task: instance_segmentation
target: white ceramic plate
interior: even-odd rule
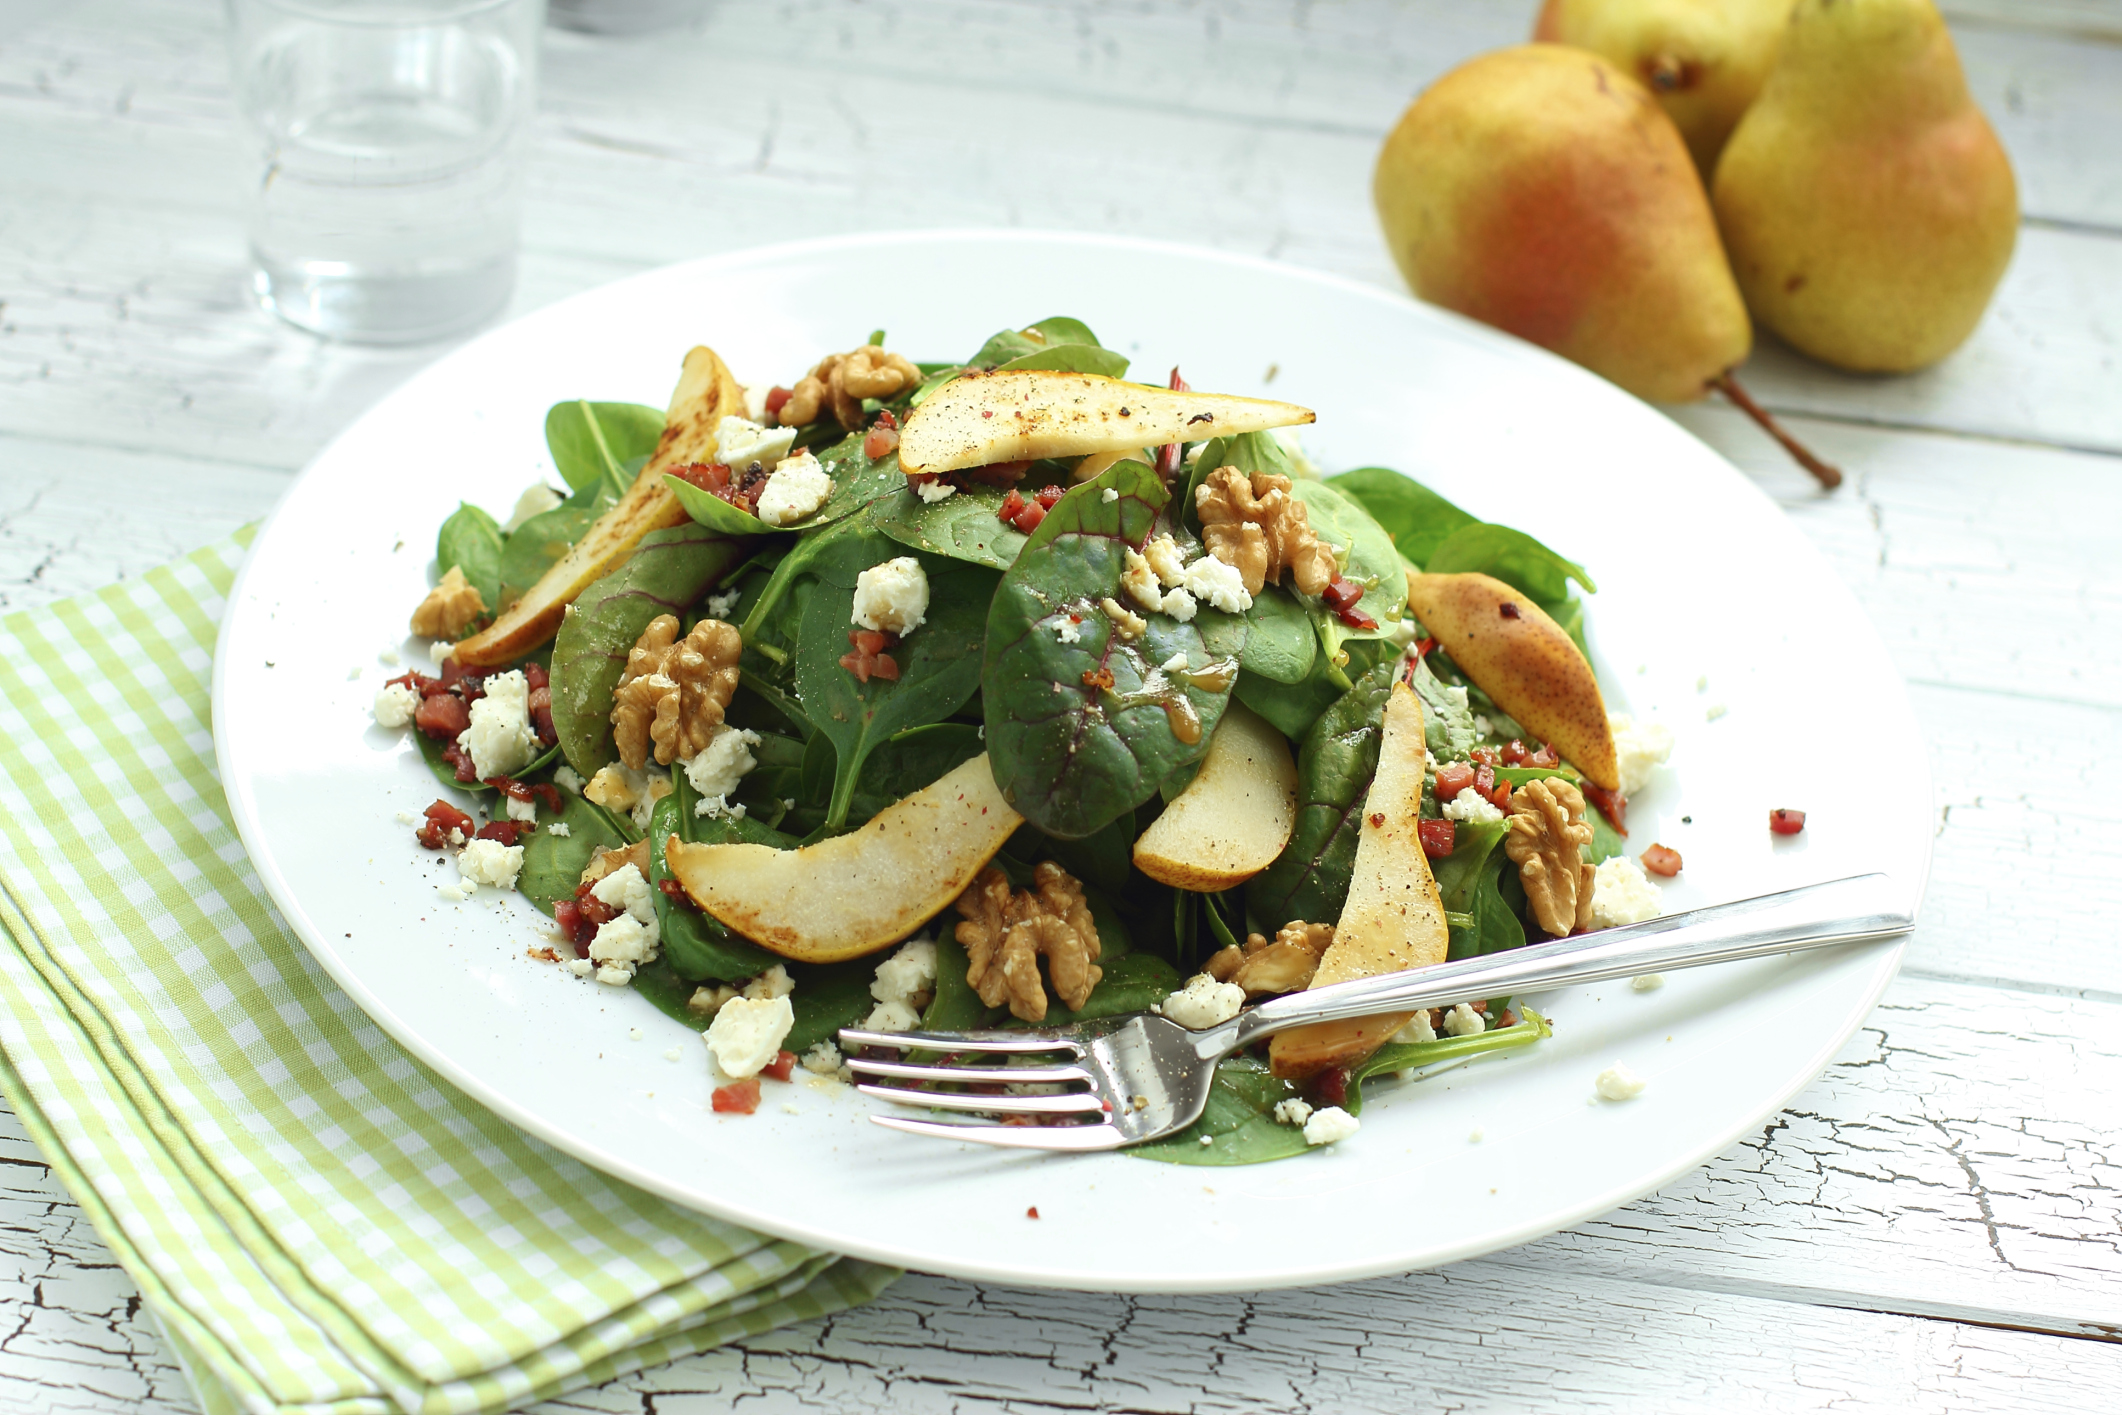
[[[1924,760],[1904,690],[1853,597],[1776,509],[1729,465],[1648,407],[1533,347],[1387,292],[1268,263],[1140,242],[1009,233],[887,235],[780,247],[662,269],[581,295],[483,337],[438,362],[355,423],[294,484],[251,551],[221,635],[213,703],[217,751],[242,839],[289,924],[351,996],[412,1053],[511,1121],[595,1166],[687,1205],[820,1247],[966,1277],[1112,1290],[1219,1291],[1332,1281],[1449,1262],[1523,1242],[1625,1203],[1693,1169],[1759,1125],[1826,1066],[1890,981],[1900,949],[1888,944],[1676,975],[1658,992],[1611,984],[1544,997],[1558,1033],[1533,1051],[1371,1093],[1360,1135],[1330,1150],[1251,1168],[1177,1167],[1127,1158],[1006,1155],[897,1134],[868,1123],[869,1102],[849,1090],[773,1084],[757,1116],[713,1116],[704,1047],[643,1000],[527,958],[544,921],[514,894],[445,904],[433,884],[455,872],[393,818],[438,794],[406,736],[374,729],[367,708],[427,581],[436,527],[462,497],[505,516],[525,484],[550,471],[541,431],[549,404],[577,397],[663,404],[688,346],[712,344],[743,379],[783,381],[877,327],[915,358],[963,357],[996,328],[1059,313],[1083,318],[1151,382],[1179,363],[1195,388],[1291,399],[1319,410],[1306,447],[1328,471],[1375,463],[1403,468],[1479,514],[1527,529],[1592,568],[1591,637],[1612,708],[1667,722],[1679,735],[1671,766],[1631,804],[1632,843],[1680,848],[1687,867],[1665,896],[1675,910],[1867,870],[1888,870],[1919,897],[1930,851],[1929,790],[1857,791],[1847,775],[1852,740],[1901,742],[1903,770]],[[1620,1060],[1650,1080],[1639,1100],[1592,1104],[1594,1075]],[[1765,816],[1778,805],[1810,812],[1803,835],[1771,838]]]

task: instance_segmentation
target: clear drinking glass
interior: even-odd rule
[[[677,28],[691,24],[705,14],[709,0],[551,0],[551,19],[554,24],[567,29],[603,34],[630,35]]]
[[[332,338],[375,343],[410,343],[461,332],[491,317],[506,304],[514,283],[519,219],[522,133],[533,104],[544,0],[228,0],[234,80],[240,110],[264,146],[261,174],[251,202],[249,233],[257,293],[266,307],[301,327]]]

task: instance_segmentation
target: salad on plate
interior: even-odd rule
[[[1654,917],[1675,851],[1626,852],[1625,804],[1671,752],[1670,732],[1609,714],[1583,645],[1585,567],[1382,466],[1321,475],[1294,434],[1315,415],[1293,404],[1126,381],[1128,362],[1075,319],[999,331],[963,362],[913,362],[878,333],[785,386],[743,385],[708,347],[688,352],[668,408],[575,400],[551,408],[544,431],[561,487],[531,485],[506,520],[464,503],[438,528],[435,585],[410,616],[435,668],[392,677],[373,701],[377,728],[406,732],[447,792],[409,824],[420,847],[455,856],[444,898],[515,890],[550,919],[526,952],[584,988],[630,988],[706,1040],[718,1113],[755,1111],[768,1081],[837,1085],[839,1029],[1055,1028],[1145,1010],[1204,1028],[1265,997]],[[1500,998],[1433,1012],[1296,1029],[1222,1063],[1208,1111],[1187,1132],[1130,1153],[1179,1163],[1245,1163],[1303,1153],[1355,1132],[1365,1083],[1538,1043],[1549,1023],[1522,1002]]]

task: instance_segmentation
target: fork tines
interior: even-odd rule
[[[1086,1049],[1073,1039],[1017,1033],[876,1032],[843,1028],[839,1037],[850,1068],[860,1077],[916,1083],[891,1086],[864,1079],[857,1087],[864,1093],[902,1106],[1007,1117],[999,1122],[955,1123],[873,1115],[878,1124],[914,1133],[1014,1147],[1048,1149],[1104,1149],[1120,1144],[1118,1131],[1109,1123],[1092,1123],[1109,1114],[1110,1104],[1097,1094],[1093,1075],[1080,1064]],[[943,1054],[945,1061],[933,1063],[865,1056],[857,1047]],[[1006,1094],[1006,1085],[1062,1086],[1070,1089],[1041,1094]],[[976,1055],[986,1064],[953,1065],[952,1057]],[[1011,1058],[1039,1058],[1056,1064],[1009,1065]]]

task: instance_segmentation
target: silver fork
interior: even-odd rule
[[[1876,872],[1747,899],[1499,954],[1344,983],[1275,998],[1213,1028],[1194,1031],[1147,1012],[1084,1023],[1063,1032],[874,1032],[849,1027],[838,1033],[854,1072],[875,1079],[986,1088],[976,1093],[864,1082],[864,1093],[905,1106],[1037,1119],[1036,1123],[951,1123],[889,1115],[871,1116],[880,1125],[919,1134],[1019,1148],[1067,1151],[1108,1150],[1159,1139],[1190,1126],[1204,1110],[1218,1061],[1274,1032],[1308,1024],[1433,1008],[1456,1003],[1896,936],[1914,926],[1907,888]],[[1030,1059],[1044,1064],[970,1065],[882,1059],[858,1054],[864,1048],[971,1055],[1007,1064]],[[1007,1085],[1065,1086],[1058,1094],[1006,1094]]]

